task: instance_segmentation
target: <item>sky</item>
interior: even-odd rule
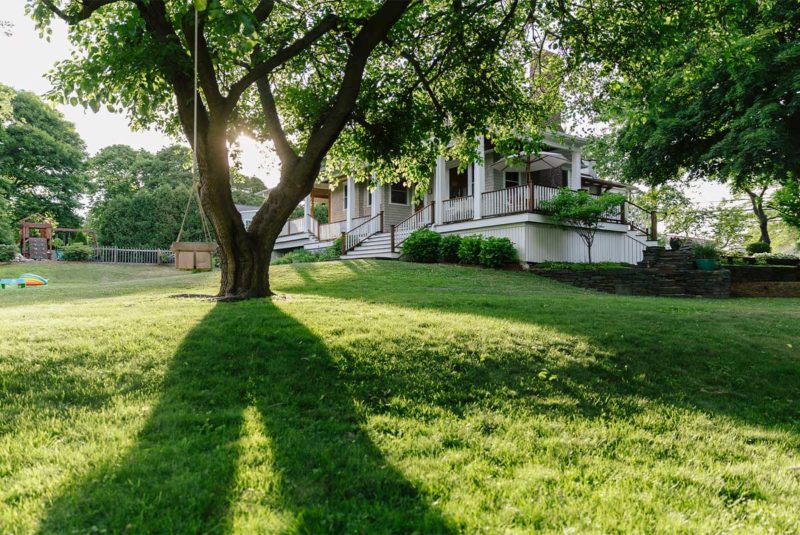
[[[25,0],[0,0],[0,20],[10,21],[13,25],[11,37],[0,34],[0,82],[19,90],[27,90],[42,95],[50,89],[50,84],[44,76],[59,60],[69,57],[70,49],[65,24],[60,21],[53,22],[53,32],[49,42],[40,38],[32,22],[24,13]],[[154,151],[177,141],[156,130],[132,131],[124,114],[114,114],[102,108],[96,113],[82,107],[59,104],[57,108],[69,121],[74,123],[78,132],[86,143],[89,153],[93,154],[103,147],[113,144],[123,144]],[[239,140],[242,148],[242,170],[246,174],[258,177],[268,186],[274,186],[278,180],[278,167],[276,154],[248,138],[243,138]],[[693,187],[687,192],[694,201],[704,206],[713,207],[722,199],[731,196],[726,186],[704,183]]]
[[[52,37],[49,42],[40,38],[31,19],[24,15],[25,0],[0,0],[0,20],[10,21],[13,25],[10,37],[0,33],[0,83],[21,90],[27,90],[43,96],[50,88],[50,84],[44,76],[57,62],[68,57],[70,50],[65,23],[54,20]],[[96,113],[83,107],[58,104],[57,108],[70,122],[74,123],[78,132],[86,143],[89,154],[95,154],[99,149],[112,144],[124,144],[154,152],[163,147],[184,140],[177,140],[155,130],[141,131],[132,131],[124,114],[114,114],[102,108]],[[246,174],[256,176],[270,186],[277,184],[278,178],[275,156],[250,138],[242,138],[240,142],[242,149],[242,169]]]

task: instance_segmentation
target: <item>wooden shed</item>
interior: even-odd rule
[[[174,242],[171,247],[171,251],[175,252],[175,265],[178,270],[190,270],[209,271],[213,268],[212,258],[212,254],[215,248],[215,244],[206,242]]]

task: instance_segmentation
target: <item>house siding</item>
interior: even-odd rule
[[[402,222],[413,214],[413,208],[411,204],[407,205],[390,204],[390,187],[387,185],[381,188],[381,207],[384,213],[384,228],[387,232],[391,225],[396,225]]]

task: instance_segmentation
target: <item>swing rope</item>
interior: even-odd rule
[[[198,168],[196,152],[197,146],[198,93],[198,55],[199,33],[199,16],[197,6],[195,1],[194,6],[194,36],[193,61],[194,65],[193,80],[194,85],[193,108],[193,129],[192,152],[192,190],[194,195],[190,194],[187,201],[177,239],[176,241],[180,242],[183,234],[189,210],[193,199],[195,199],[200,213],[201,224],[205,241],[210,242],[211,236],[208,224],[201,201],[199,190]]]

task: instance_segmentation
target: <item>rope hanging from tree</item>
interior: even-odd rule
[[[209,229],[208,222],[203,209],[199,192],[199,186],[197,158],[196,154],[197,148],[197,137],[198,99],[199,95],[198,82],[198,52],[197,54],[199,39],[199,11],[197,5],[197,0],[195,0],[194,7],[194,24],[193,71],[194,94],[193,101],[193,129],[192,152],[192,194],[189,195],[183,216],[182,221],[176,242],[181,242],[188,215],[193,199],[196,200],[200,215],[202,229],[204,238],[206,242],[211,242],[211,234]]]

